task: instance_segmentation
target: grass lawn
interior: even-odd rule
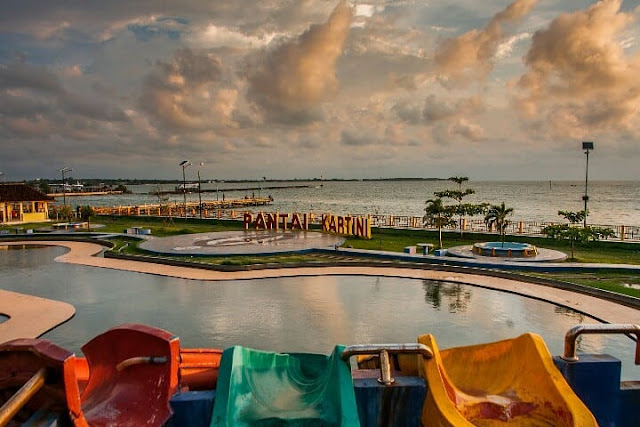
[[[402,252],[406,246],[412,246],[418,243],[432,243],[437,249],[438,243],[438,231],[396,229],[372,229],[373,239],[367,240],[347,237],[344,246],[360,249]],[[594,263],[635,264],[640,266],[640,244],[632,243],[600,241],[577,245],[574,254],[575,258],[571,262]],[[479,234],[471,234],[467,233],[462,237],[457,233],[443,233],[443,244],[445,248],[464,245],[471,245],[478,242],[499,241],[499,237],[495,235]],[[569,254],[571,244],[542,237],[507,236],[507,240],[510,241],[530,243],[540,247],[556,250]]]
[[[134,227],[150,228],[152,235],[160,237],[185,234],[201,233],[208,232],[243,230],[242,223],[238,221],[218,220],[206,220],[175,218],[170,220],[151,217],[112,217],[103,216],[94,218],[94,222],[105,226],[99,229],[100,232],[121,233],[127,228]]]
[[[526,273],[528,275],[564,281],[596,288],[640,298],[640,274],[635,274],[616,272],[580,273],[570,272],[572,273]],[[629,286],[634,284],[636,287]]]
[[[114,217],[101,216],[92,219],[92,223],[105,225],[99,229],[101,232],[122,233],[124,229],[132,227],[151,228],[152,235],[160,237],[174,235],[208,232],[242,230],[242,222],[223,220],[204,220],[175,218],[171,221],[150,217]],[[346,238],[344,246],[358,249],[403,252],[404,247],[424,243],[438,244],[438,231],[399,229],[381,229],[373,228],[373,239],[367,240],[350,237]],[[537,276],[566,281],[616,292],[640,298],[640,290],[627,285],[640,285],[640,275],[625,273],[607,272],[605,273],[535,273]],[[574,262],[595,263],[622,263],[640,265],[640,244],[602,241],[576,246]],[[280,263],[329,262],[337,258],[315,254],[287,254],[285,255],[256,256],[202,257],[166,257],[171,259],[216,265],[247,265]],[[458,233],[444,232],[443,237],[444,248],[486,241],[495,241],[500,238],[495,235],[473,234],[466,233],[462,238]],[[507,236],[507,240],[512,241],[531,243],[538,246],[570,253],[570,244],[541,237]],[[117,245],[113,250],[128,254],[150,254],[137,247],[138,238],[122,236],[111,240]],[[51,223],[19,224],[23,230],[51,227]],[[14,234],[17,226],[0,226]]]
[[[132,227],[150,228],[152,235],[160,237],[174,235],[209,232],[243,230],[242,221],[216,220],[207,220],[175,218],[171,220],[153,217],[131,217],[101,216],[93,218],[91,223],[105,225],[99,229],[101,232],[122,233],[124,229]],[[367,240],[350,237],[346,238],[344,246],[358,249],[403,252],[405,246],[412,246],[418,243],[431,243],[438,247],[438,231],[424,230],[373,228],[373,239]],[[576,245],[574,262],[591,263],[640,264],[640,244],[619,242],[600,241]],[[498,235],[465,233],[463,237],[453,232],[443,232],[443,243],[445,248],[462,245],[470,245],[477,242],[494,241],[499,239]],[[507,236],[507,240],[530,243],[541,247],[570,253],[570,244],[542,237]],[[23,230],[51,227],[51,223],[19,224]],[[16,226],[0,226],[14,234]],[[79,228],[80,232],[87,230]]]

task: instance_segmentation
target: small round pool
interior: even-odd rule
[[[534,257],[538,255],[538,251],[536,246],[527,243],[507,242],[484,242],[474,244],[472,250],[474,253],[485,256],[502,257]]]

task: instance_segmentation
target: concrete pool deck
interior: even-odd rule
[[[0,313],[7,315],[9,319],[0,324],[0,343],[19,338],[35,338],[69,320],[75,313],[75,309],[71,304],[13,292],[0,289]]]
[[[402,268],[398,267],[369,267],[353,266],[282,268],[226,272],[143,262],[99,257],[104,247],[98,244],[72,241],[21,241],[1,243],[8,245],[41,245],[67,247],[70,251],[54,259],[59,262],[187,279],[213,281],[305,276],[337,275],[386,276],[393,277],[436,280],[460,283],[513,293],[545,301],[567,307],[609,323],[640,323],[640,310],[592,296],[551,287],[516,280],[470,273],[463,273],[435,270]],[[65,321],[73,315],[73,311],[69,313],[69,304],[54,301],[55,310],[45,309],[41,298],[17,294],[10,298],[5,298],[6,291],[0,291],[0,312],[9,315],[10,319],[0,325],[0,343],[19,335],[23,337],[36,337]]]

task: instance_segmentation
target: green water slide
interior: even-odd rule
[[[336,346],[331,356],[301,353],[284,354],[260,351],[237,346],[224,351],[220,365],[215,403],[211,423],[211,427],[224,426],[359,426],[359,421],[350,369],[347,363],[339,358],[344,346]]]

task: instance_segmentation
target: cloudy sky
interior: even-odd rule
[[[126,0],[3,0],[0,4],[0,168],[5,180],[58,176],[60,166],[73,167],[75,177],[181,178],[180,161],[205,162],[201,169],[204,178],[308,178],[445,177],[464,174],[474,179],[583,179],[585,157],[580,148],[581,140],[595,141],[595,150],[590,157],[590,176],[594,179],[640,179],[640,0],[553,0],[378,0],[351,2],[331,0],[184,0],[180,1]]]

